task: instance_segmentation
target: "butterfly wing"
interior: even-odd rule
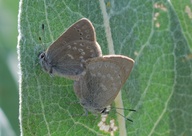
[[[48,55],[51,51],[52,53],[53,51],[58,49],[56,48],[61,48],[62,46],[66,46],[67,43],[78,40],[84,40],[89,41],[96,42],[96,36],[94,28],[92,24],[88,19],[84,18],[82,18],[82,19],[75,23],[71,26],[50,46],[47,51]]]
[[[62,76],[62,75],[66,77],[67,76],[70,78],[74,79],[73,76],[75,76],[75,77],[81,73],[84,69],[83,64],[87,59],[97,57],[102,55],[101,52],[100,46],[95,42],[86,41],[78,40],[79,41],[75,41],[71,42],[60,48],[59,48],[53,52],[49,55],[53,57],[49,63],[54,67],[52,67],[54,71],[55,72],[60,75]]]
[[[83,106],[90,111],[94,112],[98,110],[100,110],[111,104],[124,84],[128,77],[133,66],[134,61],[131,59],[125,56],[119,55],[106,55],[108,56],[99,57],[87,60],[86,63],[86,72],[84,76],[83,74],[78,82],[77,80],[74,84],[74,89],[77,96],[80,100]]]
[[[58,73],[56,74],[72,79],[76,79],[76,75],[77,75],[83,71],[82,62],[88,59],[88,58],[97,57],[102,55],[102,52],[99,45],[96,41],[96,37],[94,28],[90,21],[88,19],[84,18],[74,24],[65,32],[49,47],[45,53],[45,59],[41,59],[42,61],[42,66],[45,70],[52,74]]]

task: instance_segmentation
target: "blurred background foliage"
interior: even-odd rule
[[[17,22],[18,10],[19,0],[0,0],[0,135],[3,136],[14,136],[19,135],[19,122],[18,117],[19,105],[18,84],[18,64],[16,48],[17,42],[17,34],[18,36],[17,27]]]

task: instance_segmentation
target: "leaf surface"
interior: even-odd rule
[[[191,31],[192,23],[191,14],[192,8],[191,3],[184,2],[180,5],[178,0],[174,1],[154,1],[131,0],[117,1],[100,1],[87,0],[86,2],[82,0],[50,1],[44,1],[38,0],[31,1],[27,0],[20,3],[20,8],[19,33],[20,37],[18,46],[20,59],[20,64],[22,73],[20,85],[21,106],[21,128],[23,135],[111,135],[98,129],[98,124],[101,120],[90,113],[87,117],[79,115],[84,113],[83,108],[79,105],[78,100],[73,91],[73,81],[68,80],[60,77],[51,77],[46,73],[43,72],[38,62],[38,54],[43,51],[48,47],[72,24],[81,18],[86,17],[92,22],[96,30],[97,40],[101,47],[104,54],[120,54],[128,56],[135,60],[135,64],[130,76],[123,88],[120,95],[115,102],[115,107],[130,108],[138,111],[135,113],[125,110],[118,110],[119,114],[123,112],[126,117],[135,120],[132,124],[117,114],[117,119],[114,112],[111,111],[108,120],[115,118],[115,123],[118,127],[118,131],[113,134],[118,135],[129,135],[144,136],[159,135],[163,136],[168,135],[192,135],[191,127],[192,99],[192,48]],[[45,27],[43,32],[41,28],[43,23]],[[40,36],[43,41],[38,41]],[[186,13],[186,6],[189,7]]]

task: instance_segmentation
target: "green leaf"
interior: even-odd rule
[[[77,99],[73,91],[73,81],[68,80],[60,77],[51,77],[46,73],[43,72],[38,62],[38,56],[39,52],[43,51],[67,29],[72,24],[83,17],[90,19],[96,29],[97,39],[101,47],[104,54],[120,54],[128,56],[135,60],[135,64],[130,76],[121,91],[121,95],[115,100],[115,107],[130,108],[138,111],[135,113],[125,110],[118,110],[119,113],[124,113],[127,118],[131,118],[135,122],[131,123],[121,116],[112,111],[108,117],[108,121],[114,118],[118,129],[113,135],[129,135],[144,136],[159,135],[163,136],[168,135],[192,135],[191,125],[192,127],[191,116],[192,110],[191,106],[192,100],[192,49],[191,30],[192,25],[191,12],[186,12],[184,7],[188,6],[188,11],[192,11],[192,7],[190,3],[177,1],[155,0],[148,1],[138,0],[105,1],[101,0],[97,1],[89,0],[43,1],[21,1],[20,5],[19,36],[20,36],[18,46],[20,59],[21,73],[22,71],[20,86],[21,106],[20,117],[21,128],[23,135],[101,135],[111,135],[109,133],[99,130],[98,124],[100,121],[100,117],[97,118],[90,113],[87,117],[79,115],[84,112]],[[45,26],[45,30],[40,29],[43,23]],[[39,41],[40,36],[43,42]]]

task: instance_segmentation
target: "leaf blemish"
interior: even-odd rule
[[[163,11],[167,11],[167,7],[166,9],[165,5],[157,3],[155,3],[154,6],[154,8],[159,9],[161,9]]]
[[[186,6],[185,9],[186,14],[187,13],[189,18],[192,19],[192,12],[189,6]]]
[[[110,124],[108,124],[107,125],[106,120],[108,116],[108,114],[101,114],[101,120],[98,124],[100,130],[106,132],[110,133],[111,136],[115,135],[114,134],[118,129],[118,128],[115,124],[115,123],[114,119],[110,120]]]

